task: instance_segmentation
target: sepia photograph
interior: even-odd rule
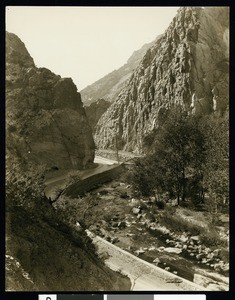
[[[58,6],[6,6],[5,61],[5,112],[6,158],[5,187],[6,193],[5,216],[6,223],[5,240],[5,291],[50,292],[56,291],[73,292],[114,292],[105,298],[112,300],[119,299],[115,292],[159,291],[193,292],[204,291],[229,291],[230,256],[229,252],[230,228],[229,209],[229,37],[230,23],[228,6]],[[146,293],[146,300],[154,297]]]

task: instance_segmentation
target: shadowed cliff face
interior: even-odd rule
[[[85,107],[86,114],[90,125],[93,131],[97,123],[104,112],[108,109],[111,104],[111,103],[103,99],[98,99],[97,101],[93,102],[88,106]]]
[[[95,140],[98,148],[113,148],[117,139],[119,149],[141,152],[142,148],[143,137],[160,126],[166,112],[173,104],[179,104],[190,113],[206,115],[212,113],[223,114],[228,105],[229,63],[229,47],[228,43],[229,31],[229,24],[228,7],[216,7],[203,9],[199,8],[186,7],[180,9],[163,36],[149,49],[132,75],[128,84],[124,87],[119,96],[107,111],[103,114],[96,127]]]
[[[7,147],[8,153],[15,155],[22,161],[44,164],[49,167],[56,166],[60,168],[83,168],[93,162],[94,156],[94,144],[91,129],[88,123],[81,99],[76,87],[71,78],[62,78],[45,68],[37,68],[21,40],[15,35],[10,33],[6,33],[6,121]]]

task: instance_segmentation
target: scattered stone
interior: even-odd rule
[[[168,271],[170,270],[170,267],[166,267],[165,270]]]
[[[183,246],[181,242],[176,242],[174,246],[178,248],[183,248]]]
[[[203,256],[203,254],[197,254],[196,257],[197,260],[201,260]]]
[[[182,235],[178,238],[180,242],[185,243],[188,241],[188,237],[184,235]]]
[[[118,222],[113,222],[111,223],[112,227],[118,227]]]
[[[157,266],[160,262],[159,258],[155,258],[153,261],[153,263],[157,264]]]
[[[119,241],[118,237],[116,237],[112,239],[111,242],[113,244],[118,243],[116,242],[120,242]]]
[[[182,249],[178,248],[168,247],[164,249],[165,252],[172,253],[180,254],[182,251]]]
[[[220,252],[220,249],[215,249],[213,252],[214,256],[218,256]]]
[[[133,214],[138,215],[140,211],[140,209],[136,207],[135,206],[132,210]]]
[[[160,224],[155,224],[155,228],[154,229],[165,235],[170,234],[170,230],[168,229],[164,226],[158,225]]]
[[[197,242],[199,241],[199,236],[191,236],[191,238],[190,239]]]
[[[147,250],[152,251],[156,250],[156,247],[154,246],[152,246]]]
[[[126,236],[129,237],[135,236],[135,234],[129,233],[127,233]]]
[[[144,250],[140,248],[139,250],[134,251],[134,253],[136,256],[140,256],[138,255],[142,254],[146,252]]]
[[[208,261],[209,261],[213,260],[214,256],[214,254],[212,253],[208,253],[207,256]]]
[[[127,228],[126,227],[126,222],[124,221],[122,221],[118,223],[118,227],[121,229]]]

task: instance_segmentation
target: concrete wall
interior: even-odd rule
[[[118,165],[111,169],[91,176],[75,183],[74,183],[64,190],[63,194],[72,198],[75,198],[79,196],[84,194],[84,193],[89,191],[103,183],[108,182],[114,179],[119,175],[125,170],[125,166],[123,164],[119,165]]]

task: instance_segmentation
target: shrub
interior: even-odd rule
[[[229,262],[230,259],[229,254],[229,250],[224,248],[222,248],[219,255],[219,258],[225,262],[225,263]]]
[[[165,207],[165,202],[161,200],[157,200],[156,199],[155,204],[158,208],[159,209],[164,209]]]
[[[206,245],[207,246],[217,247],[220,246],[227,247],[228,244],[226,240],[223,240],[221,239],[219,233],[213,228],[211,227],[203,233],[201,234],[200,238],[202,243]]]
[[[182,233],[186,231],[190,232],[193,235],[199,235],[205,232],[205,228],[201,226],[199,226],[179,216],[174,216],[168,209],[161,217],[161,223],[170,229],[177,233]]]

